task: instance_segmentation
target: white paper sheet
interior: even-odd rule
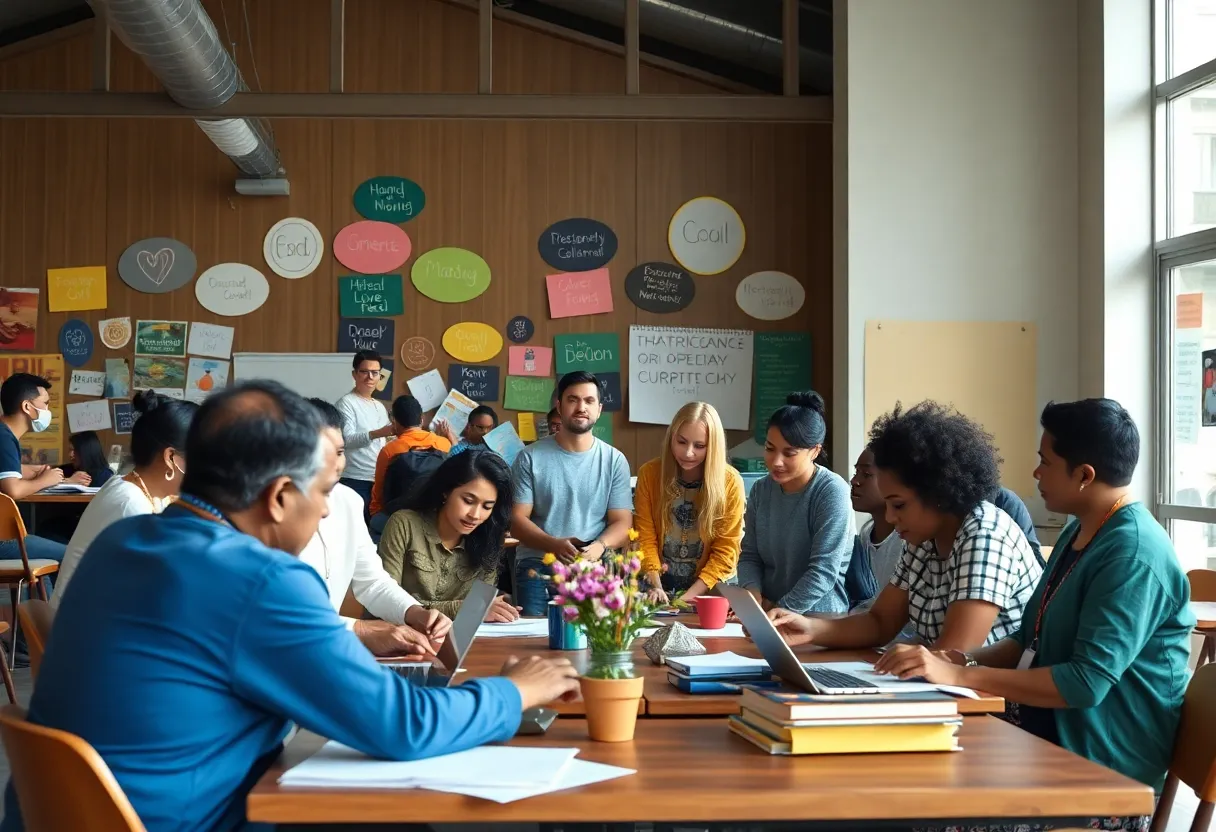
[[[668,659],[668,665],[674,663],[681,667],[686,667],[691,671],[689,675],[703,675],[719,672],[732,672],[762,670],[769,668],[766,659],[741,656],[730,651],[682,657]]]
[[[447,389],[443,379],[436,368],[406,381],[410,392],[419,402],[424,413],[438,408],[444,401],[447,395]]]
[[[741,624],[737,623],[727,623],[724,628],[717,630],[710,630],[698,628],[688,628],[688,630],[694,637],[701,638],[742,638],[746,637]],[[650,636],[659,630],[659,627],[645,628],[640,631],[641,636]]]
[[[804,663],[805,668],[818,666],[855,676],[883,691],[899,693],[906,693],[938,691],[977,700],[980,696],[973,690],[961,687],[934,684],[921,681],[904,681],[892,676],[876,673],[870,663],[862,662],[827,662],[823,663]]]
[[[460,794],[501,803],[506,803],[563,790],[581,787],[634,774],[634,770],[587,761],[574,759],[553,783],[546,787],[535,787],[504,788],[473,786],[427,786],[428,790]]]
[[[477,628],[477,638],[528,637],[548,637],[548,619],[530,619],[520,618],[513,622],[507,623],[483,623]]]

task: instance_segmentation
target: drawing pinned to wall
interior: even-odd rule
[[[609,272],[606,268],[590,271],[547,275],[546,280],[550,312],[550,316],[555,319],[575,316],[608,313],[613,311],[613,304]]]
[[[553,378],[523,377],[507,376],[503,408],[510,410],[534,412],[548,412],[555,387]]]
[[[130,342],[132,334],[132,324],[130,316],[100,320],[98,324],[98,329],[102,345],[109,349],[122,349]]]
[[[218,315],[231,317],[249,314],[262,306],[268,300],[270,288],[266,277],[256,269],[243,263],[222,263],[211,267],[201,274],[195,284],[195,296],[204,308]]]
[[[67,364],[74,367],[79,367],[88,362],[92,356],[94,349],[94,339],[90,325],[79,319],[70,319],[61,326],[58,338],[58,348]]]
[[[626,295],[634,305],[643,310],[655,313],[672,313],[688,307],[695,297],[696,288],[694,279],[686,270],[673,264],[658,262],[649,262],[638,265],[627,274],[624,285]]]
[[[123,358],[106,358],[105,363],[105,383],[102,395],[108,399],[126,399],[131,397],[131,374],[129,365],[127,360]]]
[[[506,328],[506,332],[508,339],[515,343],[525,343],[531,339],[535,332],[535,327],[533,322],[528,317],[520,315],[513,318],[509,321]]]
[[[736,302],[745,313],[756,319],[770,321],[780,320],[791,317],[801,309],[805,300],[805,289],[793,276],[778,271],[760,271],[745,277],[738,285],[736,292]]]
[[[473,363],[478,363],[492,360],[503,348],[503,339],[498,331],[486,324],[477,322],[462,322],[449,327],[444,333],[442,344],[445,351],[458,361]]]
[[[552,267],[570,272],[591,270],[607,265],[616,254],[618,246],[617,236],[609,226],[597,220],[586,218],[569,218],[557,222],[547,228],[538,239],[538,250],[542,259]]]
[[[533,442],[538,440],[535,418],[535,414],[528,412],[520,412],[516,414],[517,426],[517,431],[520,439],[525,442]]]
[[[343,277],[339,279],[339,300],[340,314],[344,317],[372,317],[400,315],[404,313],[402,278],[400,274],[382,274],[380,275]]]
[[[477,402],[490,402],[497,401],[499,397],[500,368],[496,366],[486,366],[451,364],[448,370],[448,387]]]
[[[0,288],[0,350],[13,351],[29,351],[35,348],[40,289],[35,288]]]
[[[393,397],[393,390],[391,382],[391,378],[393,373],[393,361],[389,359],[381,358],[381,375],[375,391],[372,397],[384,401],[391,401]]]
[[[195,355],[226,359],[231,358],[234,335],[234,327],[200,322],[190,323],[189,331],[188,352]]]
[[[354,207],[359,214],[369,220],[375,220],[390,223],[405,223],[417,217],[425,206],[425,195],[422,187],[412,180],[396,176],[377,176],[363,182],[356,188],[353,198]]]
[[[620,353],[619,336],[615,333],[576,333],[555,336],[555,346],[556,372],[559,377],[574,370],[584,370],[592,373],[607,372],[620,372]]]
[[[229,361],[203,358],[197,358],[191,357],[189,361],[185,389],[185,398],[200,404],[211,394],[227,387],[228,383],[230,365]]]
[[[616,412],[622,410],[623,402],[620,374],[619,372],[601,372],[594,374],[601,383],[601,404],[604,412]]]
[[[265,235],[263,251],[265,260],[274,273],[287,279],[299,279],[311,274],[318,266],[324,253],[324,240],[318,228],[311,222],[302,218],[291,217],[278,221]]]
[[[350,224],[339,231],[334,240],[333,249],[334,257],[349,269],[362,274],[383,274],[399,268],[408,260],[412,249],[412,243],[407,233],[399,226],[384,222],[365,220]]]
[[[407,386],[410,392],[419,402],[424,412],[436,409],[442,404],[447,395],[447,389],[438,369],[433,369],[423,374],[407,380]]]
[[[177,400],[182,400],[185,398],[184,389],[176,388],[148,388],[158,395]]]
[[[552,375],[553,352],[552,348],[537,346],[513,346],[508,348],[508,374],[518,376],[548,376]]]
[[[438,409],[428,426],[428,430],[434,430],[437,422],[442,420],[448,422],[454,432],[458,435],[462,433],[467,425],[471,411],[477,406],[477,402],[464,395],[453,388]]]
[[[487,290],[491,281],[490,267],[482,257],[469,250],[453,247],[442,247],[425,252],[416,260],[411,269],[411,280],[421,294],[434,300],[447,303],[461,303],[477,297]]]
[[[135,355],[182,357],[186,356],[187,332],[187,323],[178,321],[139,320],[136,324],[135,345]]]
[[[134,360],[134,374],[133,385],[135,389],[174,389],[178,391],[176,398],[182,398],[187,376],[187,364],[185,360],[166,357],[151,357],[137,356]]]
[[[113,402],[113,418],[114,432],[119,435],[129,435],[132,431],[133,426],[140,414],[136,410],[135,412],[130,402],[116,402]]]
[[[429,339],[419,336],[412,336],[403,342],[400,353],[401,359],[407,368],[414,371],[419,371],[427,369],[433,363],[436,351],[434,345]]]
[[[93,371],[74,369],[71,373],[68,394],[97,397],[102,396],[105,389],[106,373],[102,371]]]
[[[340,318],[337,339],[337,352],[353,352],[368,350],[390,356],[394,353],[395,335],[395,322],[387,319]]]
[[[64,360],[60,354],[37,354],[33,355],[10,355],[0,356],[0,382],[17,373],[28,373],[46,378],[51,384],[49,406],[52,413],[51,426],[42,432],[27,431],[20,440],[23,464],[40,465],[57,465],[63,460],[62,447],[64,379]]]
[[[703,196],[688,201],[675,212],[669,224],[668,235],[669,247],[678,264],[696,274],[712,275],[724,272],[736,263],[745,248],[746,233],[742,219],[732,206],[717,197]]]
[[[128,247],[119,258],[118,269],[120,279],[130,287],[140,292],[157,294],[175,291],[191,281],[197,269],[197,260],[191,249],[180,241],[165,237],[143,239]]]
[[[105,309],[107,305],[106,266],[94,266],[92,267],[47,269],[48,299],[48,311],[53,312],[78,311]]]
[[[509,421],[504,421],[485,435],[484,442],[490,449],[504,458],[508,465],[512,464],[519,453],[524,448],[524,444],[517,433],[513,424]]]
[[[110,406],[109,402],[104,400],[70,403],[66,406],[70,432],[109,430],[112,426]]]
[[[629,332],[629,355],[630,421],[654,424],[667,424],[683,404],[689,401],[703,401],[715,406],[726,429],[747,429],[749,424],[753,360],[753,331],[741,330],[631,326]]]

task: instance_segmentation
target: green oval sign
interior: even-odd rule
[[[411,271],[412,282],[423,295],[440,302],[458,303],[470,300],[482,294],[489,286],[491,278],[489,265],[476,253],[456,247],[444,247],[431,250],[421,255],[415,262]]]
[[[414,219],[425,207],[425,196],[421,186],[411,180],[394,176],[380,176],[368,180],[359,185],[354,194],[354,205],[359,214],[368,219],[394,223],[403,223]]]

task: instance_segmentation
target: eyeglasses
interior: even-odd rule
[[[369,378],[376,379],[381,376],[381,370],[365,370],[361,369],[356,371],[360,375],[365,376]]]

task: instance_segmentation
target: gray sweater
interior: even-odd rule
[[[787,494],[770,476],[755,483],[747,501],[744,533],[738,570],[738,584],[747,589],[759,589],[764,598],[777,605],[795,612],[846,613],[849,609],[844,580],[853,548],[855,528],[849,485],[841,476],[819,466],[809,484],[799,492]]]

